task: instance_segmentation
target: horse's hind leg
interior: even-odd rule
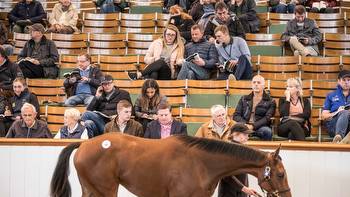
[[[118,188],[119,184],[114,182],[115,183],[110,184],[104,183],[104,185],[95,183],[92,185],[81,179],[79,179],[81,184],[82,192],[82,197],[117,197]]]

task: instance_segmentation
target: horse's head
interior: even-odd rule
[[[288,184],[287,175],[283,165],[281,157],[279,156],[280,146],[275,152],[269,153],[268,157],[267,162],[262,168],[258,174],[258,179],[259,185],[263,190],[267,191],[267,196],[270,197],[292,197],[291,192]]]

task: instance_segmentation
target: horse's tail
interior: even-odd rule
[[[68,179],[69,173],[69,161],[71,153],[77,148],[81,145],[81,142],[76,142],[78,143],[73,143],[64,148],[61,152],[59,156],[58,161],[51,180],[50,189],[50,196],[53,197],[71,197],[71,189],[70,184]]]

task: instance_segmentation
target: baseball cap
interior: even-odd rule
[[[241,123],[237,123],[232,127],[231,128],[231,132],[242,132],[240,133],[250,134],[254,132],[248,128],[245,124]]]
[[[350,77],[350,71],[348,70],[344,70],[340,71],[338,75],[338,79],[348,77]]]
[[[113,77],[110,75],[105,75],[101,81],[101,85],[104,84],[110,83],[113,82]]]

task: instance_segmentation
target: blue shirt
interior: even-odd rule
[[[92,94],[91,91],[90,86],[88,82],[85,82],[79,81],[77,85],[75,94],[77,95],[78,94]],[[90,65],[87,69],[83,70],[80,69],[80,74],[83,78],[83,76],[88,78],[89,77],[90,69],[91,71],[90,67]]]
[[[334,91],[328,94],[325,100],[324,106],[323,109],[325,110],[329,110],[331,113],[337,111],[340,106],[344,106],[350,104],[350,96],[349,94],[346,98],[344,95],[342,91],[342,89],[340,85],[337,85],[337,89]]]

